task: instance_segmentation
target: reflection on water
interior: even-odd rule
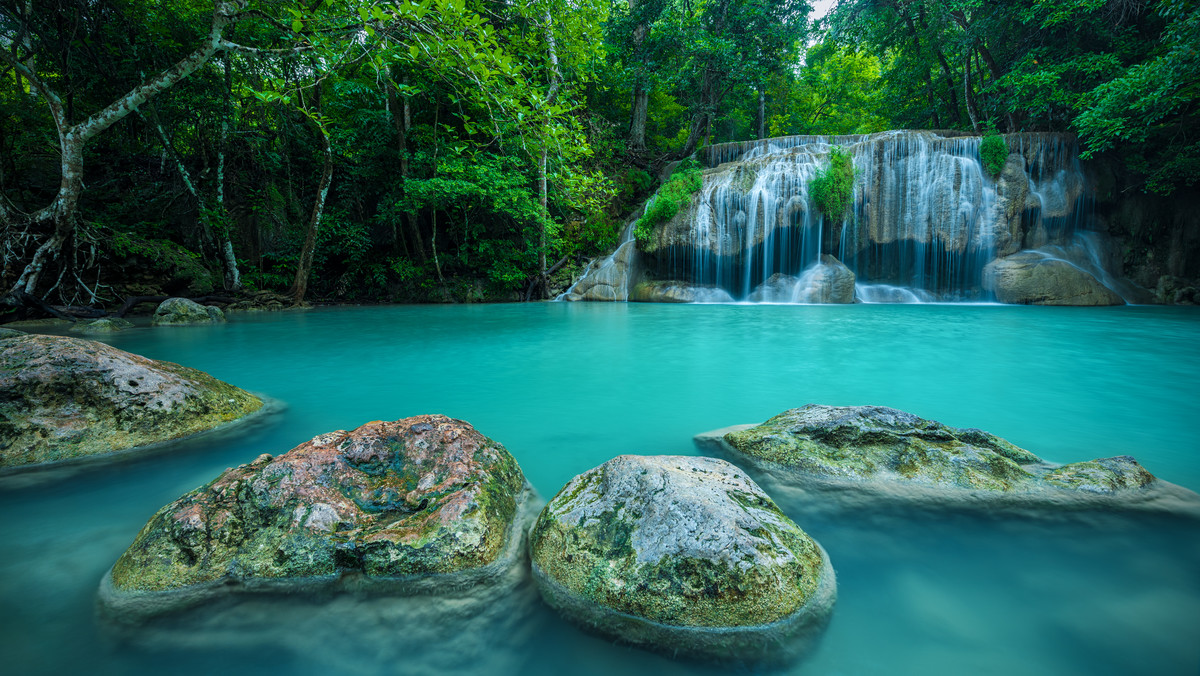
[[[140,628],[115,627],[96,615],[95,591],[103,574],[155,510],[233,465],[289,448],[318,433],[422,413],[440,412],[465,419],[510,448],[539,492],[551,497],[570,477],[621,453],[693,453],[691,435],[716,427],[759,420],[804,402],[889,405],[953,425],[985,428],[1058,463],[1128,453],[1165,480],[1200,489],[1200,448],[1192,422],[1200,373],[1200,313],[1160,308],[1079,309],[939,306],[709,307],[544,304],[523,306],[346,309],[248,318],[235,315],[229,325],[168,330],[140,329],[106,339],[120,348],[197,367],[289,405],[270,422],[235,435],[204,438],[151,456],[64,472],[0,478],[0,649],[7,673],[325,673],[512,674],[729,673],[610,643],[576,630],[543,607],[525,578],[493,598],[257,597],[217,604]],[[1200,531],[1195,524],[1148,517],[1052,521],[894,513],[870,516],[801,510],[797,521],[826,547],[838,572],[839,602],[822,647],[793,673],[1196,674],[1200,667]]]

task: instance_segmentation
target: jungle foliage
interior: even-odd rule
[[[833,146],[830,152],[828,163],[817,175],[812,182],[811,190],[814,201],[823,214],[835,220],[840,219],[852,204],[855,174],[853,159],[849,152],[838,146]]]
[[[947,128],[1077,132],[1084,155],[1119,156],[1149,191],[1167,193],[1200,177],[1200,8],[1195,0],[840,0],[829,16],[817,22],[805,0],[655,0],[500,3],[484,0],[65,0],[0,0],[0,291],[21,289],[62,303],[111,304],[132,293],[172,292],[248,287],[332,300],[438,301],[509,300],[545,295],[549,271],[613,247],[624,225],[622,218],[653,193],[661,170],[707,144],[789,134],[855,134],[894,128]],[[688,164],[666,183],[646,218],[669,219],[700,180],[700,167]]]

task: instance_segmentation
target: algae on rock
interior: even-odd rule
[[[152,321],[153,325],[177,325],[200,324],[222,323],[226,321],[224,314],[220,309],[214,306],[204,306],[185,298],[169,298],[161,303],[156,309]]]
[[[163,361],[152,360],[97,342],[78,338],[41,335],[23,335],[0,341],[0,445],[0,469],[48,463],[107,454],[185,437],[235,421],[261,409],[264,403],[255,396],[198,370]]]
[[[820,546],[791,521],[743,471],[724,461],[705,457],[624,455],[573,478],[545,507],[532,530],[530,544],[535,578],[546,601],[574,621],[620,639],[657,648],[703,657],[757,659],[784,646],[788,640],[824,627],[836,596],[832,567]]]
[[[759,425],[740,425],[700,434],[694,439],[702,451],[718,451],[743,464],[774,491],[800,490],[804,505],[840,503],[866,505],[875,502],[1019,509],[1057,507],[1068,509],[1137,509],[1200,516],[1200,495],[1156,478],[1128,455],[1058,466],[999,437],[977,429],[954,428],[898,410],[879,406],[840,407],[811,404],[779,414]],[[820,494],[824,502],[813,499],[812,490]]]
[[[111,608],[137,607],[141,600],[175,592],[183,605],[197,589],[201,596],[233,587],[264,589],[339,582],[339,578],[390,581],[406,593],[439,583],[466,584],[503,573],[517,561],[524,530],[520,523],[533,494],[514,458],[500,444],[483,436],[467,423],[438,415],[423,415],[391,422],[370,422],[354,430],[324,433],[279,456],[263,455],[252,462],[228,470],[208,484],[181,497],[155,514],[112,568],[101,595]]]

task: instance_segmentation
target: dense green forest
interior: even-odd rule
[[[354,0],[0,0],[0,219],[3,227],[0,290],[75,305],[113,305],[126,296],[268,289],[302,301],[478,301],[545,298],[579,261],[613,247],[632,208],[657,188],[665,168],[708,144],[783,135],[865,133],[897,128],[1075,132],[1085,157],[1105,154],[1126,165],[1140,190],[1167,195],[1200,177],[1200,5],[1190,0],[839,0],[827,16],[816,18],[804,0],[532,0],[522,3],[464,0],[376,3]]]

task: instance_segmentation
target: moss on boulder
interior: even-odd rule
[[[1039,462],[1037,456],[993,435],[974,429],[960,430],[895,409],[875,406],[845,407],[808,405],[786,411],[757,426],[725,435],[725,440],[740,453],[823,476],[853,479],[889,478],[894,480],[990,490],[1010,490],[1034,479],[1021,465]]]
[[[983,507],[1007,507],[1140,508],[1200,515],[1200,495],[1157,479],[1127,455],[1059,466],[1045,461],[1030,452],[983,430],[954,428],[898,410],[879,406],[841,407],[811,404],[779,414],[759,425],[741,425],[697,435],[696,442],[702,451],[724,452],[736,462],[742,462],[773,490],[795,488],[818,491],[849,504],[877,500]]]
[[[19,336],[28,335],[24,332],[13,329],[0,327],[0,340],[18,337]]]
[[[0,341],[0,469],[42,464],[108,454],[184,437],[235,421],[261,409],[264,403],[255,396],[197,370],[169,362],[152,360],[97,342],[72,337],[24,335]]]
[[[72,333],[93,334],[101,334],[118,332],[133,327],[132,322],[119,318],[103,318],[92,321],[77,323],[69,329]]]
[[[724,461],[705,457],[624,455],[573,478],[545,507],[532,530],[530,544],[535,578],[546,601],[573,621],[606,635],[649,647],[698,657],[757,660],[792,651],[798,638],[811,638],[827,621],[836,595],[832,568],[822,548],[777,508],[774,502],[740,469]]]
[[[1110,495],[1126,490],[1136,490],[1150,485],[1156,481],[1155,477],[1145,469],[1131,456],[1116,456],[1114,457],[1067,464],[1054,469],[1044,475],[1042,479],[1050,484],[1068,489]]]
[[[279,456],[265,455],[233,469],[159,510],[114,565],[102,589],[102,598],[110,607],[138,612],[140,602],[186,605],[195,599],[233,588],[256,590],[332,584],[351,579],[388,581],[407,593],[441,583],[459,585],[502,573],[518,561],[526,505],[532,494],[516,461],[502,445],[480,434],[470,424],[439,415],[425,415],[389,422],[370,422],[352,431],[338,431],[320,435]]]
[[[220,309],[214,306],[204,306],[185,298],[169,298],[161,303],[156,309],[152,321],[153,325],[180,325],[221,323],[226,321],[224,314]]]

